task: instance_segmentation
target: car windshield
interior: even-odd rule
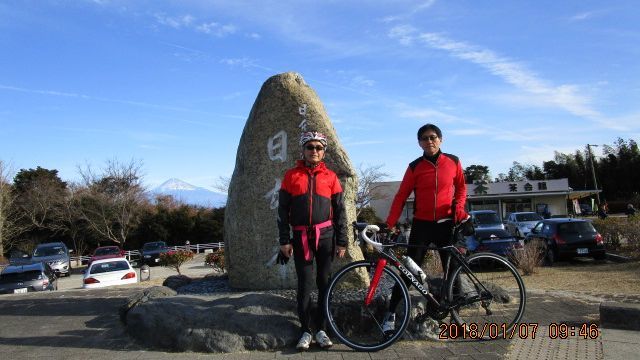
[[[564,223],[558,224],[558,232],[560,235],[567,234],[573,234],[577,233],[581,234],[588,233],[595,233],[596,231],[592,224],[588,222],[568,222]]]
[[[155,250],[160,249],[165,247],[167,246],[163,243],[148,243],[144,245],[143,250]]]
[[[107,247],[103,248],[100,248],[96,249],[94,255],[98,255],[96,256],[103,255],[116,255],[120,253],[120,252],[119,248],[115,247]]]
[[[65,251],[63,247],[61,246],[49,246],[45,247],[41,247],[37,248],[34,252],[34,256],[37,257],[41,257],[59,255],[64,255]]]
[[[476,224],[500,224],[501,222],[496,213],[478,213],[474,215],[475,219]]]
[[[7,283],[24,282],[43,279],[41,271],[35,270],[30,271],[22,272],[7,273],[3,273],[0,277],[0,283],[7,284]]]
[[[516,221],[520,222],[533,221],[539,221],[544,219],[539,215],[535,213],[526,213],[524,214],[517,214],[516,217]]]
[[[90,270],[90,274],[96,274],[124,270],[129,270],[129,264],[125,261],[115,261],[111,262],[105,262],[92,265]]]

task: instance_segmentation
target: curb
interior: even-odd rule
[[[631,261],[631,258],[620,255],[608,253],[606,253],[606,255],[607,259],[612,261],[615,262],[622,263]]]
[[[600,325],[605,328],[640,331],[640,304],[634,304],[611,302],[602,302],[599,307],[600,319]]]

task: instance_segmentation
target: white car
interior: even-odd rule
[[[83,284],[83,288],[97,288],[118,285],[122,285],[136,283],[138,282],[138,275],[129,262],[124,258],[110,258],[106,259],[96,260],[92,262],[88,269],[84,271]]]

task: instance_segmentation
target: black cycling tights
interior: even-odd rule
[[[452,221],[448,221],[441,223],[414,219],[412,224],[409,242],[410,245],[428,245],[432,243],[439,247],[448,246],[451,242]],[[411,257],[418,265],[422,267],[427,250],[415,247],[409,247],[407,251],[407,256]],[[401,291],[399,285],[396,285],[393,290],[392,297],[390,303],[390,311],[394,312],[397,305],[400,299]],[[446,266],[446,262],[450,254],[445,251],[439,251],[442,266],[444,271]],[[403,278],[406,284],[409,285],[409,280]],[[452,268],[449,269],[451,273]]]
[[[325,238],[319,240],[318,249],[315,248],[315,242],[311,238],[309,242],[309,248],[312,254],[312,261],[305,261],[301,245],[298,243],[294,243],[294,254],[295,264],[298,282],[297,297],[297,308],[302,332],[312,333],[311,328],[311,298],[310,294],[313,289],[313,259],[315,258],[317,268],[316,283],[318,290],[318,305],[315,318],[315,324],[318,330],[326,330],[326,319],[321,307],[324,300],[324,294],[329,282],[332,258],[333,244],[332,238]]]

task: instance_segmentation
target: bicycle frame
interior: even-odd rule
[[[374,246],[378,251],[381,256],[376,260],[376,269],[370,283],[365,300],[365,305],[370,305],[382,275],[384,267],[388,264],[399,270],[401,276],[407,279],[420,293],[428,302],[440,311],[449,311],[454,308],[463,305],[467,305],[475,302],[492,299],[490,293],[469,267],[460,253],[454,245],[450,245],[442,247],[438,247],[393,243],[388,244],[379,244],[380,246]],[[402,263],[395,254],[393,250],[396,247],[416,247],[425,248],[429,250],[440,250],[445,251],[451,255],[447,260],[442,282],[440,286],[441,302],[437,300],[429,289],[428,281],[423,284]],[[460,299],[455,303],[448,303],[444,294],[449,278],[452,257],[458,263],[471,278],[475,286],[480,289],[479,295],[469,298]],[[457,227],[453,227],[452,238],[455,234]],[[377,233],[373,235],[377,238]]]

